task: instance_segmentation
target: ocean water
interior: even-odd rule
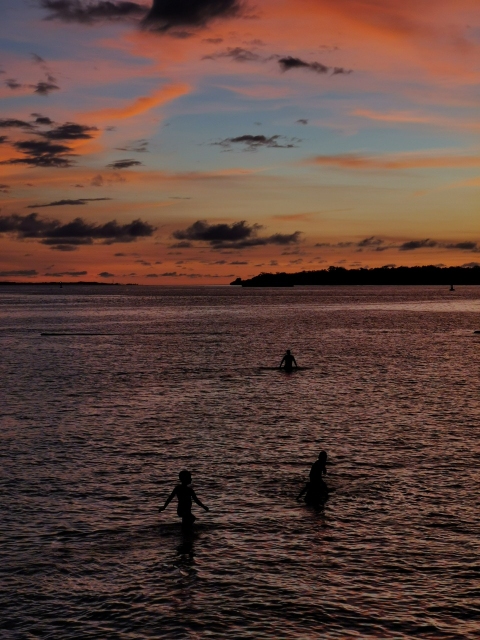
[[[480,636],[479,393],[480,331],[480,288],[460,287],[452,294],[447,287],[244,289],[233,287],[63,287],[3,287],[0,291],[0,419],[1,423],[0,638],[5,639],[264,639],[357,639],[380,638],[476,639]],[[184,467],[192,472],[195,491],[210,509],[209,514],[194,506],[197,521],[194,538],[182,533],[174,504],[157,513]],[[327,450],[330,497],[323,510],[312,509],[296,499],[321,448]],[[291,348],[303,370],[289,374],[275,370],[286,348]]]

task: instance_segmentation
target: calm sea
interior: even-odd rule
[[[233,287],[67,287],[3,287],[0,291],[1,458],[0,635],[2,639],[102,640],[185,639],[312,639],[425,638],[436,640],[480,637],[480,556],[479,472],[480,458],[480,333],[480,288],[354,288],[244,289]],[[193,541],[182,535],[174,504],[161,514],[157,513],[184,467],[192,472],[195,491],[210,509],[209,514],[196,507],[197,527]],[[327,483],[333,492],[322,512],[295,501],[321,448],[329,454]],[[274,369],[288,347],[305,369],[289,375]]]

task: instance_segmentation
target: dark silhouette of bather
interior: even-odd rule
[[[316,482],[307,482],[297,497],[297,501],[305,494],[305,503],[310,506],[320,507],[324,505],[328,498],[329,494],[329,490],[327,484],[321,479]]]
[[[283,367],[286,372],[291,372],[293,369],[293,364],[297,369],[298,367],[295,358],[291,352],[290,350],[287,350],[280,363],[279,368]]]
[[[327,474],[326,464],[327,462],[327,452],[323,450],[319,453],[317,461],[314,462],[311,468],[309,476],[312,482],[320,481],[322,480],[322,476]]]
[[[309,480],[296,499],[298,500],[305,494],[305,501],[308,505],[315,506],[322,506],[328,498],[329,489],[323,479],[323,475],[327,474],[326,464],[327,460],[327,453],[323,449],[319,454],[317,461],[314,462],[309,473]]]
[[[182,518],[182,527],[187,528],[192,527],[196,518],[191,512],[192,504],[192,500],[206,511],[208,512],[209,508],[204,505],[196,495],[192,487],[189,486],[192,481],[191,473],[186,470],[182,470],[179,474],[180,484],[175,487],[163,506],[158,507],[160,512],[166,509],[166,508],[175,496],[178,498],[177,515]]]

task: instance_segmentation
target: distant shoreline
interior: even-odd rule
[[[439,267],[432,265],[416,267],[385,267],[366,269],[349,269],[331,266],[327,269],[312,271],[304,271],[292,273],[279,272],[275,273],[262,273],[249,279],[243,280],[239,278],[229,284],[236,286],[249,287],[282,287],[305,286],[374,285],[399,286],[414,285],[441,285],[445,286],[458,285],[480,285],[480,266],[464,267]]]

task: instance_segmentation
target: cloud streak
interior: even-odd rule
[[[37,139],[17,140],[11,143],[11,147],[22,154],[22,156],[3,161],[2,164],[24,164],[37,167],[64,168],[70,167],[73,163],[72,159],[74,155],[72,147],[64,143],[79,140],[85,140],[92,139],[98,130],[96,127],[69,122],[44,130],[41,126],[54,124],[49,118],[31,114],[37,118],[33,123],[13,118],[0,119],[0,128],[7,129],[21,129],[38,137]]]
[[[203,60],[212,60],[224,58],[228,58],[233,60],[237,62],[249,62],[264,61],[265,59],[264,57],[251,50],[240,47],[230,47],[223,51],[219,51],[215,53],[208,55],[203,56]]]
[[[145,15],[147,8],[145,5],[127,1],[123,1],[115,2],[107,0],[101,0],[97,2],[82,2],[79,0],[41,0],[41,6],[49,12],[45,19],[48,20],[55,20],[67,23],[77,23],[90,25],[101,22],[122,20],[141,17]]]
[[[349,74],[353,72],[352,70],[348,70],[343,67],[330,67],[316,61],[312,62],[307,62],[299,58],[290,56],[282,57],[278,60],[281,70],[285,72],[296,69],[305,69],[318,74],[327,74],[331,71],[331,75],[336,75]]]
[[[53,91],[61,89],[54,81],[48,80],[50,81],[42,81],[30,86],[34,89],[34,93],[44,96],[48,95]]]
[[[131,159],[121,159],[123,160],[118,160],[111,163],[106,166],[115,170],[127,169],[136,166],[143,166],[143,163],[139,161]]]
[[[233,145],[241,145],[245,151],[255,151],[262,147],[271,148],[294,148],[298,146],[296,143],[300,141],[298,138],[286,138],[285,136],[275,135],[268,137],[264,135],[252,135],[248,134],[242,136],[227,138],[210,144],[223,147],[225,149],[231,149]]]
[[[44,276],[49,277],[62,277],[67,276],[74,277],[78,277],[82,276],[87,275],[88,271],[65,271],[61,272],[54,272],[52,273],[48,272],[44,274]]]
[[[70,205],[85,205],[89,202],[100,201],[105,201],[110,200],[112,198],[102,197],[100,198],[95,198],[73,199],[66,199],[55,201],[49,203],[28,205],[27,208],[32,209],[48,207]]]
[[[26,121],[13,118],[2,118],[0,121],[0,128],[17,128],[31,130],[35,127],[30,123]]]
[[[407,155],[371,156],[352,153],[345,154],[317,156],[307,160],[307,163],[322,166],[353,170],[396,170],[413,169],[458,167],[463,168],[480,166],[480,155],[423,155],[415,154]]]
[[[239,249],[257,246],[262,246],[270,244],[277,245],[287,245],[299,243],[301,232],[297,231],[291,234],[282,234],[278,233],[265,237],[258,236],[258,232],[262,229],[262,225],[256,224],[250,225],[243,221],[230,224],[223,223],[217,224],[210,224],[204,220],[198,220],[186,229],[173,231],[173,237],[181,241],[189,241],[207,243],[216,249],[225,248],[235,248]]]
[[[50,140],[84,140],[94,138],[93,134],[98,131],[97,127],[79,124],[77,123],[67,122],[47,131],[38,134]],[[45,124],[47,119],[42,117],[43,122],[40,124]]]
[[[33,270],[18,270],[4,271],[0,271],[0,277],[33,277],[39,274],[38,273],[37,271],[32,269]]]
[[[130,144],[123,147],[117,147],[116,149],[118,150],[139,153],[148,153],[148,140],[142,139]]]
[[[26,215],[13,214],[8,216],[0,216],[0,234],[10,234],[18,240],[35,240],[43,244],[50,245],[55,248],[69,246],[73,247],[93,243],[99,241],[104,244],[131,242],[151,236],[157,228],[138,219],[126,224],[120,224],[115,220],[103,224],[91,223],[87,222],[81,218],[76,218],[70,222],[64,223],[56,219],[41,218],[36,212]],[[58,249],[62,250],[73,250],[71,249]]]
[[[89,112],[84,115],[103,120],[121,120],[126,119],[146,113],[152,109],[166,104],[190,93],[191,89],[189,85],[182,83],[167,84],[159,90],[150,95],[138,97],[132,102],[122,107],[113,107]]]
[[[239,14],[242,6],[238,0],[153,0],[153,4],[151,9],[145,18],[143,23],[146,28],[157,30],[161,32],[165,32],[177,27],[203,27],[214,20],[222,18],[226,18],[235,16]]]
[[[25,164],[38,167],[48,167],[65,168],[72,165],[71,157],[73,154],[70,147],[66,145],[42,140],[34,140],[30,139],[13,143],[13,147],[23,154],[23,157],[11,159],[5,162],[5,164]]]
[[[476,253],[480,252],[480,248],[477,242],[470,241],[462,242],[440,242],[429,239],[424,239],[422,240],[414,240],[405,242],[397,248],[401,251],[412,251],[425,248],[439,248],[464,251]]]

